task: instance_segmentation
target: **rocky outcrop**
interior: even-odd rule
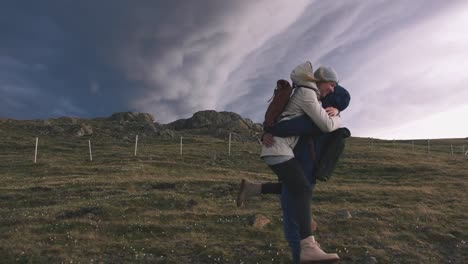
[[[82,137],[83,136],[92,135],[93,133],[93,129],[90,125],[84,124],[80,124],[82,125],[75,126],[72,128],[72,132],[74,136]]]
[[[235,140],[244,141],[254,140],[256,135],[262,131],[262,126],[259,124],[255,124],[252,120],[243,118],[238,114],[231,112],[219,112],[212,110],[196,112],[191,118],[185,119],[181,119],[166,125],[169,128],[177,131],[182,130],[189,130],[195,133],[212,135],[221,138],[227,138],[230,133],[231,133]]]
[[[128,135],[129,134],[133,136],[137,134],[141,137],[159,137],[163,139],[168,139],[173,138],[176,136],[174,131],[168,128],[164,125],[159,124],[153,121],[155,120],[153,115],[147,113],[131,112],[121,112],[112,114],[109,118],[103,120],[109,123],[109,127],[111,127],[120,134]]]
[[[64,117],[42,120],[16,120],[4,118],[0,119],[0,123],[17,126],[26,131],[31,131],[40,135],[66,135],[78,137],[91,136],[107,136],[121,138],[126,137],[133,138],[137,135],[142,138],[147,137],[158,137],[164,139],[169,139],[177,137],[177,132],[180,131],[186,133],[198,135],[207,135],[225,139],[231,134],[232,140],[239,141],[250,141],[257,140],[256,135],[262,131],[262,126],[253,122],[249,119],[243,118],[238,114],[231,112],[218,112],[211,110],[196,112],[191,118],[178,120],[169,124],[157,124],[153,115],[147,113],[131,112],[119,112],[105,118],[84,119],[73,117]]]
[[[154,123],[155,119],[153,115],[148,113],[130,112],[120,112],[112,114],[109,120],[113,121],[124,122],[135,122]]]
[[[167,125],[175,130],[188,129],[193,129],[208,128],[213,129],[220,128],[235,129],[239,130],[254,129],[254,123],[249,119],[244,119],[239,115],[235,113],[231,112],[217,112],[213,110],[207,110],[196,112],[190,119],[182,119],[169,124]]]

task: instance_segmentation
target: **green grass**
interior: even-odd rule
[[[91,137],[93,144],[93,162],[89,161],[87,138],[40,137],[38,164],[33,164],[35,135],[21,131],[13,126],[2,124],[0,146],[0,258],[4,263],[290,263],[289,250],[283,236],[281,212],[277,196],[265,196],[254,198],[241,208],[234,206],[239,180],[245,178],[260,181],[272,180],[276,178],[260,160],[258,143],[233,143],[231,156],[227,156],[227,143],[221,139],[185,134],[183,156],[179,152],[179,140],[140,139],[138,156],[134,157],[132,139],[125,141],[117,138]],[[363,263],[367,257],[373,256],[381,263],[465,263],[468,258],[468,197],[466,193],[468,182],[468,159],[460,155],[453,157],[446,152],[435,152],[427,155],[423,144],[417,145],[415,153],[407,142],[380,142],[372,147],[367,139],[351,138],[342,161],[330,182],[318,184],[314,192],[312,215],[318,223],[317,238],[326,251],[337,252],[342,258],[341,263]],[[263,229],[259,231],[250,225],[251,217],[259,212],[273,221]],[[344,209],[349,210],[353,218],[346,220],[337,219],[336,212]],[[450,140],[444,140],[442,145],[450,144]],[[455,144],[463,144],[464,140],[457,140]]]

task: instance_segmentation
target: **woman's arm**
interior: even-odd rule
[[[313,122],[319,127],[322,132],[330,132],[338,129],[342,124],[340,116],[329,116],[326,111],[318,100],[317,95],[314,90],[302,88],[299,93],[296,92],[291,99],[304,111],[306,115],[310,117]]]
[[[266,132],[273,134],[274,136],[283,137],[295,136],[308,135],[317,136],[322,134],[322,132],[318,126],[306,115],[304,115],[288,120],[282,121],[278,123],[272,127],[266,128]]]

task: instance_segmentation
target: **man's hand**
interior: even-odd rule
[[[333,107],[327,107],[325,110],[329,116],[329,117],[336,116],[339,114],[339,110]]]
[[[268,147],[272,147],[274,143],[274,139],[272,134],[270,133],[265,133],[262,138],[262,142],[264,146]]]

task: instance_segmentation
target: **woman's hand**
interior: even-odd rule
[[[262,138],[262,142],[264,146],[268,147],[272,147],[274,143],[274,139],[272,134],[270,133],[265,133]]]
[[[329,117],[336,116],[339,114],[339,110],[333,107],[327,107],[325,110],[329,116]]]

